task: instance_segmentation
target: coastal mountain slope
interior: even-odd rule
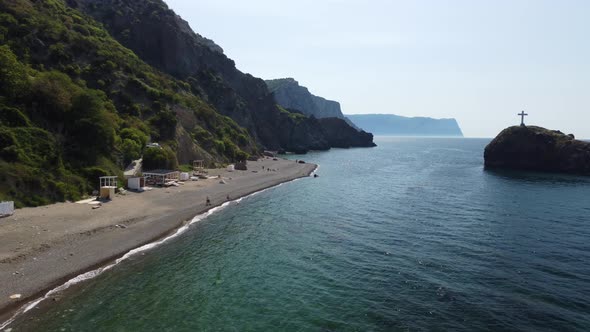
[[[486,146],[484,153],[485,167],[489,168],[510,169],[568,173],[590,175],[590,143],[578,140],[572,134],[568,135],[558,131],[535,126],[513,126],[504,130]]]
[[[310,150],[328,150],[334,142],[321,121],[280,107],[262,80],[237,70],[233,61],[225,56],[221,47],[196,33],[161,1],[56,0],[48,1],[13,0],[0,3],[0,200],[14,200],[17,207],[42,205],[57,201],[76,200],[98,187],[98,177],[104,175],[122,175],[122,170],[127,163],[142,156],[145,168],[175,168],[194,159],[204,159],[211,165],[243,160],[266,149],[306,152]],[[162,148],[146,148],[147,142],[159,142]]]
[[[68,0],[70,4],[104,24],[105,28],[122,44],[134,51],[140,58],[162,71],[189,83],[192,90],[222,114],[230,117],[241,126],[247,129],[251,136],[264,148],[275,150],[283,149],[289,151],[326,150],[331,147],[320,122],[308,117],[297,117],[284,110],[277,107],[277,102],[263,80],[241,72],[236,67],[234,61],[228,58],[219,47],[192,31],[188,24],[177,15],[161,0],[138,1],[134,0]],[[285,136],[285,131],[291,134]]]
[[[338,102],[325,99],[311,94],[306,87],[300,86],[298,82],[291,78],[282,79],[267,80],[266,83],[272,93],[280,106],[295,113],[300,113],[314,119],[318,119],[324,133],[331,147],[347,148],[352,147],[371,147],[376,146],[373,140],[373,135],[357,128],[349,119],[345,118],[341,111],[340,105]]]
[[[42,1],[15,0],[0,2],[0,92],[0,200],[14,200],[18,207],[41,205],[56,201],[75,200],[97,188],[98,177],[102,175],[122,175],[121,170],[128,161],[144,155],[144,165],[155,168],[175,168],[178,163],[186,163],[193,158],[200,158],[212,163],[242,160],[259,151],[258,145],[248,132],[228,117],[218,114],[212,106],[194,93],[189,83],[174,78],[151,67],[109,35],[100,24],[60,1]],[[161,142],[162,149],[144,149],[148,141]]]
[[[274,79],[265,81],[269,89],[274,95],[277,102],[284,108],[298,110],[304,114],[309,116],[313,116],[317,118],[326,118],[333,117],[342,119],[355,129],[360,130],[355,124],[343,115],[340,104],[338,102],[326,99],[312,94],[306,87],[302,86],[293,78],[285,78],[281,79]]]
[[[57,201],[75,200],[97,188],[100,175],[122,175],[122,170],[127,163],[142,156],[145,168],[175,168],[194,159],[204,159],[211,165],[243,160],[266,149],[305,152],[309,150],[328,150],[333,142],[319,120],[280,108],[262,80],[240,72],[217,44],[197,34],[161,1],[10,0],[0,3],[0,200],[14,200],[17,207],[42,205]],[[146,148],[147,142],[159,142],[162,148]]]
[[[463,134],[456,120],[454,119],[436,119],[424,117],[406,117],[390,114],[360,114],[358,115],[347,115],[347,117],[361,128],[376,135],[414,136],[448,136],[463,137]]]

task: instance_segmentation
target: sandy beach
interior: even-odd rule
[[[221,175],[226,183],[222,184],[216,179],[188,181],[180,187],[158,188],[140,193],[129,192],[125,195],[121,195],[97,209],[88,204],[62,203],[42,207],[19,209],[11,217],[0,219],[0,308],[0,322],[12,311],[29,301],[41,296],[48,290],[83,272],[91,270],[121,256],[128,251],[167,235],[197,215],[210,209],[205,204],[207,195],[211,200],[212,207],[223,204],[229,196],[232,200],[272,186],[311,174],[317,165],[301,164],[289,160],[264,158],[256,162],[249,162],[247,171],[208,170],[211,176]],[[22,294],[20,299],[10,299],[12,294]],[[277,170],[268,172],[267,168]]]

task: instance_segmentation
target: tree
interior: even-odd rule
[[[9,107],[0,104],[0,125],[3,125],[11,127],[27,127],[31,125],[30,121],[26,115],[25,115],[19,110],[15,108]]]
[[[28,89],[29,83],[26,66],[19,62],[16,56],[12,51],[9,46],[5,45],[0,46],[0,95],[14,98],[22,96]]]
[[[162,148],[149,148],[145,150],[143,158],[143,169],[176,169],[178,166],[178,164],[175,153],[167,147]]]
[[[107,106],[103,95],[93,90],[85,90],[74,98],[73,106],[67,118],[67,124],[71,129],[70,134],[76,142],[78,146],[80,154],[86,156],[88,161],[92,161],[96,155],[102,154],[108,156],[114,148],[116,123],[106,109]]]
[[[160,135],[160,139],[163,140],[175,138],[174,137],[176,129],[177,121],[175,114],[169,111],[162,111],[154,117],[151,121],[152,125],[157,129]]]
[[[44,72],[35,77],[32,84],[31,95],[32,99],[38,106],[37,112],[42,116],[53,121],[63,121],[64,117],[70,110],[72,106],[74,96],[81,92],[81,88],[72,82],[70,77],[60,72],[53,71],[49,72]]]
[[[121,145],[121,149],[123,153],[125,163],[128,163],[141,157],[142,146],[140,144],[133,140],[129,139],[124,139]]]
[[[120,137],[123,139],[127,139],[135,141],[138,144],[143,148],[147,143],[148,139],[148,136],[138,129],[134,128],[123,128],[120,133]]]

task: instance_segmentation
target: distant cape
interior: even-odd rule
[[[463,137],[463,133],[456,120],[452,118],[446,119],[437,119],[425,117],[406,117],[390,114],[360,114],[356,115],[347,115],[345,116],[362,129],[366,131],[371,132],[375,135],[415,136],[440,136]]]

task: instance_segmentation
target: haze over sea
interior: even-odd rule
[[[33,316],[24,316],[11,326],[13,330],[62,331],[480,331],[590,331],[590,178],[573,176],[518,172],[495,172],[483,170],[483,150],[489,139],[376,138],[377,148],[340,150],[293,157],[320,164],[319,177],[288,183],[235,203],[195,225],[180,237],[126,262],[88,282],[41,309],[33,309]]]

